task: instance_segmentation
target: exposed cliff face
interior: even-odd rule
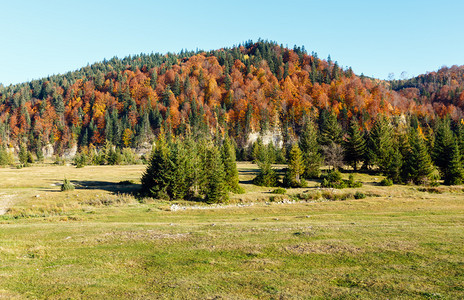
[[[267,131],[263,133],[257,132],[250,133],[247,142],[248,146],[252,144],[258,140],[258,138],[261,138],[264,144],[267,144],[272,143],[276,146],[278,147],[282,147],[283,145],[283,138],[282,134],[280,130],[276,130],[272,131]]]

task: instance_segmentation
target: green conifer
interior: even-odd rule
[[[358,163],[362,161],[365,153],[365,141],[363,136],[359,128],[359,124],[355,118],[351,118],[350,125],[348,129],[348,135],[346,140],[344,144],[345,152],[345,160],[356,172]]]
[[[463,177],[463,170],[460,151],[459,150],[459,145],[458,141],[455,141],[452,146],[450,150],[449,157],[447,164],[446,169],[444,180],[444,184],[451,185],[457,185],[462,183]]]
[[[224,166],[221,159],[220,153],[217,147],[209,146],[206,150],[206,157],[204,167],[205,172],[206,176],[206,183],[204,191],[203,189],[203,194],[207,203],[222,203],[228,201],[228,196],[227,187],[225,181],[225,177]]]
[[[168,198],[168,188],[171,181],[172,174],[171,173],[170,150],[165,139],[164,132],[162,131],[157,141],[146,170],[141,179],[142,187],[142,194],[156,198],[164,199]]]
[[[225,175],[225,179],[226,185],[228,190],[235,193],[239,193],[243,191],[239,184],[238,172],[236,162],[235,150],[228,136],[226,135],[221,148],[221,156],[224,166]]]
[[[320,173],[320,168],[322,160],[322,157],[320,153],[320,148],[319,144],[317,140],[317,129],[312,121],[307,121],[304,126],[299,140],[299,146],[303,154],[304,162],[305,166],[305,170],[302,176],[307,179],[318,178]]]
[[[287,173],[286,178],[286,185],[297,186],[301,184],[301,177],[304,172],[305,168],[304,163],[303,156],[298,144],[295,143],[292,148],[289,154],[289,160]]]
[[[427,183],[430,179],[430,177],[433,171],[433,165],[430,156],[427,151],[427,147],[425,142],[423,138],[416,129],[412,128],[410,134],[410,140],[409,138],[410,148],[407,154],[403,166],[403,181],[407,182],[411,181],[417,184]]]
[[[372,129],[369,134],[369,140],[368,147],[367,151],[368,161],[375,164],[379,169],[382,173],[386,173],[388,166],[390,162],[390,156],[393,144],[393,134],[392,130],[391,125],[388,118],[384,116],[380,115],[375,121]]]
[[[338,123],[336,115],[331,112],[325,110],[321,112],[320,119],[320,136],[319,141],[321,145],[328,145],[332,142],[338,144],[341,142],[342,134],[342,130],[339,123]]]

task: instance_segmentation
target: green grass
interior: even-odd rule
[[[0,169],[0,193],[15,195],[10,212],[0,218],[0,298],[79,299],[207,298],[221,297],[227,299],[371,298],[389,299],[396,298],[455,299],[464,298],[464,195],[461,189],[442,187],[438,193],[407,186],[382,187],[375,184],[382,178],[363,174],[355,175],[355,180],[363,181],[364,187],[345,191],[379,195],[357,200],[306,202],[283,204],[268,202],[273,188],[255,187],[248,183],[256,167],[251,164],[239,164],[240,178],[247,194],[234,196],[228,208],[196,209],[200,202],[188,210],[188,202],[178,202],[185,210],[170,211],[171,202],[150,200],[140,203],[130,195],[114,195],[137,186],[117,184],[124,180],[134,180],[137,184],[144,166],[70,168],[66,167],[27,168],[19,170]],[[64,176],[77,184],[75,191],[60,193],[60,187],[50,185],[63,180]],[[318,182],[309,182],[310,188],[289,189],[284,197],[317,190]],[[235,206],[240,202],[254,202],[251,206]],[[85,180],[88,188],[78,187]]]

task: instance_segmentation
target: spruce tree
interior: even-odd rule
[[[262,160],[262,157],[259,156],[262,155],[262,154],[264,150],[264,145],[262,140],[261,137],[257,137],[259,138],[253,143],[251,151],[251,156],[253,163],[257,163],[257,161]]]
[[[382,173],[386,173],[390,160],[390,156],[393,143],[393,135],[391,126],[388,118],[384,116],[380,115],[375,121],[372,129],[369,134],[369,139],[367,153],[368,157],[368,161],[375,164],[379,169]]]
[[[416,184],[419,184],[428,182],[433,171],[433,166],[432,161],[428,152],[426,144],[423,138],[415,128],[411,128],[409,142],[410,146],[409,150],[406,155],[403,165],[402,177],[404,182],[412,181]]]
[[[464,121],[461,119],[456,126],[456,137],[458,141],[458,143],[461,155],[461,159],[463,159],[464,161]]]
[[[460,151],[459,149],[459,145],[458,141],[455,141],[452,146],[450,150],[449,157],[447,164],[446,169],[444,180],[444,184],[451,185],[458,185],[462,183],[463,179],[463,170]]]
[[[403,157],[400,151],[398,146],[395,146],[390,153],[390,159],[385,172],[386,177],[391,180],[395,183],[400,183],[401,181],[401,171],[403,163]]]
[[[203,191],[203,194],[207,203],[220,203],[228,201],[228,196],[227,187],[225,181],[225,177],[224,166],[221,159],[220,153],[217,147],[213,146],[209,146],[206,150],[206,155],[204,165],[203,167],[205,171],[206,176],[206,184]]]
[[[224,167],[225,175],[225,182],[228,190],[235,193],[239,193],[243,191],[239,185],[238,172],[236,162],[235,150],[228,136],[226,135],[221,148],[221,156]]]
[[[172,173],[170,177],[170,180],[167,191],[168,194],[171,199],[181,199],[185,198],[188,193],[190,186],[188,185],[186,169],[187,165],[187,154],[183,142],[177,141],[172,144],[170,153],[169,157],[170,169]]]
[[[304,162],[305,166],[305,170],[302,176],[307,179],[318,178],[320,173],[320,169],[322,158],[320,152],[320,148],[319,144],[317,140],[317,130],[313,122],[307,121],[304,126],[299,140],[299,146],[303,154]]]
[[[450,119],[446,119],[438,121],[435,131],[435,140],[432,155],[433,160],[436,166],[438,167],[443,178],[448,182],[451,177],[454,177],[449,174],[449,167],[454,146],[455,142],[453,133],[450,126]]]
[[[356,172],[358,163],[362,161],[365,153],[365,141],[363,136],[359,128],[359,124],[355,118],[351,118],[350,125],[348,129],[348,135],[344,145],[345,160]]]
[[[303,182],[301,181],[301,177],[304,172],[305,168],[304,163],[303,156],[298,144],[295,143],[292,148],[289,154],[289,160],[288,167],[286,175],[284,179],[284,185],[294,187],[302,186]]]
[[[19,156],[19,160],[21,165],[26,166],[28,162],[28,153],[27,146],[23,143],[21,143],[18,155]]]
[[[278,177],[276,171],[272,167],[272,155],[270,155],[268,147],[261,147],[260,151],[257,156],[258,156],[258,160],[256,162],[259,168],[259,172],[257,176],[253,180],[254,185],[263,186],[273,187],[278,185]]]
[[[141,179],[142,187],[142,192],[144,195],[156,198],[164,199],[168,198],[168,189],[170,182],[171,184],[172,177],[170,157],[170,149],[165,139],[164,132],[162,131],[157,141],[146,170]]]
[[[339,123],[338,123],[336,115],[331,112],[325,110],[321,112],[320,119],[319,124],[320,122],[320,135],[319,140],[320,144],[324,145],[328,145],[332,142],[337,144],[341,143],[342,134],[342,130]]]

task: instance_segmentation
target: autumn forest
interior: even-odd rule
[[[72,147],[100,147],[108,142],[121,148],[135,148],[154,141],[161,129],[169,136],[179,136],[190,134],[196,136],[230,136],[239,148],[247,147],[250,133],[279,132],[285,145],[297,139],[309,119],[320,124],[320,116],[326,113],[336,116],[339,125],[345,133],[352,119],[356,121],[362,133],[368,133],[379,116],[384,116],[396,124],[413,121],[424,136],[432,135],[438,119],[450,118],[453,131],[460,125],[464,107],[464,67],[451,66],[406,80],[385,81],[354,74],[351,68],[342,67],[335,60],[319,58],[315,52],[310,54],[302,47],[286,48],[276,43],[261,40],[257,42],[249,41],[234,47],[210,51],[182,51],[177,54],[144,54],[107,60],[84,67],[80,70],[6,87],[0,85],[0,142],[3,147],[23,147],[40,157],[44,146],[51,145],[57,155]]]

